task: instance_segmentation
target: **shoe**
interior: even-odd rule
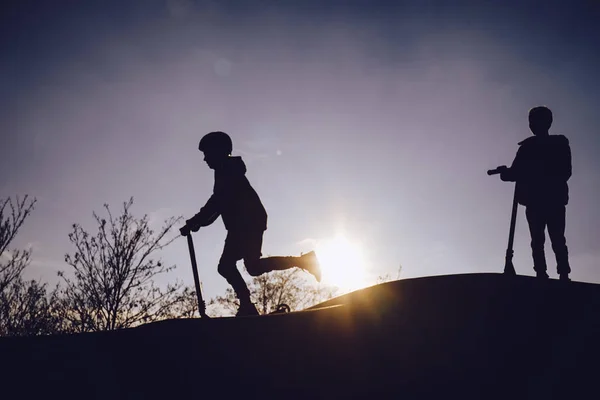
[[[245,303],[241,303],[236,314],[236,317],[251,316],[258,316],[259,314],[254,304],[250,302],[243,302]]]
[[[561,273],[559,276],[559,280],[562,281],[571,281],[568,275],[568,273]]]
[[[321,281],[322,275],[320,265],[317,257],[315,251],[312,251],[308,253],[300,256],[301,261],[299,267],[305,270],[314,276],[318,283]]]
[[[536,277],[542,279],[548,279],[549,277],[546,271],[537,271],[536,273]]]

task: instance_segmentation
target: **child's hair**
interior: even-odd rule
[[[199,144],[198,149],[203,152],[210,151],[222,153],[228,155],[232,153],[232,148],[233,146],[232,141],[228,134],[224,132],[218,131],[207,133],[201,140]]]
[[[529,112],[529,121],[537,125],[546,129],[549,129],[552,124],[553,118],[552,111],[548,108],[544,106],[533,107]]]

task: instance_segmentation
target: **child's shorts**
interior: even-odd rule
[[[229,231],[225,240],[225,243],[223,251],[219,264],[220,268],[231,266],[235,267],[236,262],[243,259],[246,266],[255,265],[252,261],[256,261],[262,257],[262,245],[264,230],[260,230],[258,231]],[[252,274],[252,271],[247,271],[251,274]]]

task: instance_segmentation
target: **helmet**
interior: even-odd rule
[[[199,144],[198,149],[203,152],[210,151],[215,151],[224,153],[231,154],[233,145],[232,146],[232,141],[228,134],[220,131],[215,131],[207,134],[201,139]]]

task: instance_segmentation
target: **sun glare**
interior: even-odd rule
[[[337,286],[343,290],[354,290],[366,286],[366,268],[364,254],[359,244],[351,242],[340,234],[333,239],[318,242],[316,248],[316,252],[322,271],[322,281]]]

